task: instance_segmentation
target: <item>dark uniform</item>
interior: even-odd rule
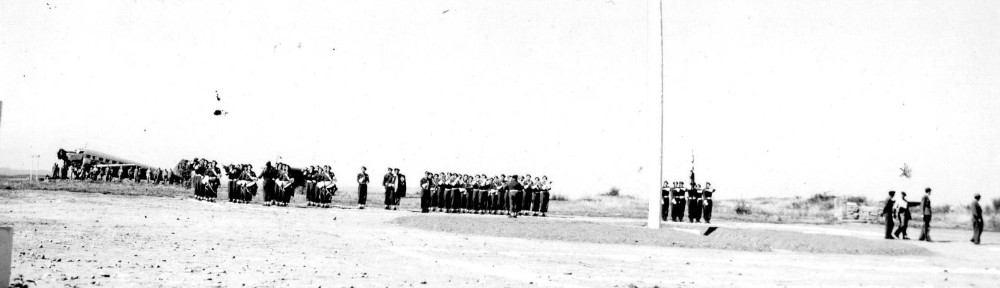
[[[516,218],[520,211],[523,199],[524,194],[523,193],[524,188],[517,178],[513,178],[507,183],[506,188],[508,192],[510,205],[509,216]]]
[[[551,183],[547,179],[543,179],[542,182],[540,194],[541,202],[539,211],[540,211],[542,217],[547,217],[546,214],[548,210],[548,205],[550,198]]]
[[[982,213],[982,209],[978,202],[980,198],[980,194],[976,194],[975,197],[976,200],[972,203],[970,209],[972,213],[973,231],[973,236],[970,241],[975,244],[980,244],[980,238],[983,231],[984,225],[983,217]]]
[[[384,193],[384,205],[386,205],[385,210],[389,210],[391,205],[393,205],[393,200],[394,190],[392,186],[394,181],[394,176],[390,173],[384,175],[383,179]]]
[[[711,217],[712,217],[713,203],[712,196],[716,189],[708,187],[702,192],[704,201],[702,203],[703,205],[702,210],[702,214],[704,219],[706,223],[710,223]]]
[[[359,208],[363,208],[366,204],[367,198],[367,186],[369,182],[369,176],[364,170],[357,175],[358,189],[358,200]]]
[[[403,174],[397,172],[396,181],[397,186],[394,190],[393,199],[393,205],[399,206],[401,199],[406,196],[407,187],[406,176]]]
[[[696,222],[701,222],[701,193],[697,188],[693,187],[688,190],[688,214],[689,222],[693,223]]]
[[[277,179],[279,175],[278,170],[271,166],[270,162],[268,162],[261,174],[261,178],[263,178],[264,182],[264,199],[265,203],[269,203],[277,199],[277,194],[278,187],[275,179]]]
[[[671,189],[668,185],[664,184],[664,185],[661,189],[660,201],[661,211],[660,210],[661,216],[661,221],[668,221],[669,209],[670,204],[672,199],[671,200],[670,193]]]
[[[922,213],[923,217],[923,226],[921,231],[921,235],[919,240],[924,241],[931,241],[929,234],[931,218],[932,218],[931,203],[929,198],[929,194],[925,194],[922,199],[921,206]]]
[[[893,228],[895,224],[894,221],[894,214],[893,209],[895,205],[895,201],[893,199],[895,192],[890,190],[888,200],[887,198],[886,203],[880,216],[884,216],[885,226],[885,239],[895,239],[892,235]]]
[[[420,203],[421,213],[428,213],[430,209],[431,199],[431,187],[433,180],[428,172],[425,177],[420,180],[421,194]]]
[[[671,210],[672,217],[673,222],[683,222],[684,218],[684,213],[687,201],[687,197],[685,191],[682,184],[678,183],[674,189],[674,197],[672,205],[672,212]]]

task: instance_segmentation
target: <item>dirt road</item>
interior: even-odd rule
[[[932,250],[932,256],[882,256],[798,253],[781,251],[768,253],[563,242],[453,234],[401,227],[391,223],[392,219],[416,213],[405,211],[301,208],[202,202],[186,199],[39,191],[4,191],[0,198],[0,225],[15,226],[13,273],[39,287],[90,286],[132,287],[169,286],[394,287],[625,287],[633,284],[640,287],[817,286],[947,286],[988,287],[1000,282],[1000,236],[985,233],[983,246],[968,244],[968,231],[934,230],[937,243],[913,243]],[[722,223],[718,225],[758,229],[788,229],[813,233],[879,238],[877,227],[863,225],[819,226]],[[460,217],[496,217],[500,216],[469,215]]]

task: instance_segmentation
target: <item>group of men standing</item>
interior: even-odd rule
[[[250,203],[257,194],[257,176],[251,164],[231,164],[224,167],[225,172],[229,181],[228,190],[229,202],[236,203]]]
[[[215,161],[211,161],[204,159],[194,158],[190,165],[191,174],[189,183],[194,189],[196,199],[213,202],[217,199],[218,194],[218,190],[221,185],[220,175],[222,175],[222,172]]]
[[[85,180],[105,182],[121,182],[131,181],[135,183],[166,184],[181,184],[180,177],[170,169],[155,168],[155,169],[136,166],[124,165],[94,165],[90,164],[76,165],[65,165],[62,167],[57,163],[53,165],[51,179]]]
[[[308,206],[313,206],[326,208],[330,208],[332,204],[332,198],[338,190],[336,177],[329,165],[311,166],[304,171],[303,176],[305,180],[305,192]]]
[[[931,242],[929,232],[930,224],[932,217],[932,211],[930,197],[932,189],[928,187],[925,190],[925,194],[920,202],[911,202],[906,197],[906,192],[900,192],[899,199],[895,199],[896,191],[888,191],[889,196],[880,216],[884,216],[886,226],[885,233],[885,239],[900,239],[909,240],[907,231],[909,222],[912,218],[910,208],[920,206],[921,213],[923,216],[923,226],[919,240]]]
[[[933,211],[930,198],[932,188],[925,188],[925,193],[920,202],[911,202],[907,200],[905,192],[900,192],[899,199],[896,199],[896,191],[889,191],[887,200],[880,216],[884,216],[885,228],[884,239],[899,239],[910,240],[907,233],[908,223],[912,218],[910,208],[919,206],[923,219],[923,224],[919,240],[930,242],[932,241],[929,233],[930,229]],[[974,195],[974,200],[969,207],[972,214],[973,236],[969,241],[975,244],[980,244],[980,238],[983,228],[983,222],[982,209],[978,202],[981,196],[978,193]]]
[[[406,194],[407,188],[406,176],[400,172],[399,168],[390,168],[383,178],[383,183],[385,196],[384,198],[385,210],[398,210],[401,198],[404,198]],[[359,208],[363,209],[363,205]],[[362,167],[363,171],[366,168]]]
[[[669,183],[664,181],[661,191],[661,220],[677,222],[684,222],[685,208],[687,208],[688,214],[688,221],[692,223],[700,223],[703,218],[706,223],[710,223],[712,217],[713,205],[712,197],[715,191],[710,182],[706,182],[704,189],[700,184],[694,183],[686,187],[684,182],[679,181]]]
[[[420,180],[421,194],[421,213],[433,212],[484,214],[506,214],[510,217],[525,216],[546,216],[550,196],[551,184],[547,177],[537,177],[513,175],[488,176],[484,174],[474,175],[441,172],[436,174],[429,172],[425,172],[425,177]]]

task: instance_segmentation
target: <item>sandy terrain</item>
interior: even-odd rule
[[[418,214],[407,211],[302,208],[202,202],[187,199],[42,191],[0,191],[0,225],[15,226],[13,275],[22,275],[34,287],[93,286],[133,287],[140,286],[179,286],[402,287],[627,287],[633,284],[640,287],[795,286],[958,286],[989,287],[1000,283],[1000,234],[984,233],[984,246],[970,245],[968,231],[934,230],[936,243],[906,242],[931,250],[930,256],[887,256],[801,253],[788,251],[762,252],[584,243],[457,234],[402,227],[392,222],[398,217]],[[784,230],[875,239],[880,237],[879,227],[864,225],[823,226],[720,223],[721,228]],[[588,221],[630,224],[635,220],[583,219]],[[479,215],[460,215],[456,217],[498,217]],[[683,225],[700,230],[702,225]]]

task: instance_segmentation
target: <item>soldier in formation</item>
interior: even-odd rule
[[[369,182],[369,176],[366,171],[366,167],[362,166],[361,171],[357,176],[358,190],[358,209],[364,209],[366,205],[367,201],[367,186]]]
[[[304,172],[306,196],[307,196],[307,205],[328,208],[332,206],[332,198],[338,190],[336,185],[337,181],[335,175],[328,164],[324,166],[311,166]]]

